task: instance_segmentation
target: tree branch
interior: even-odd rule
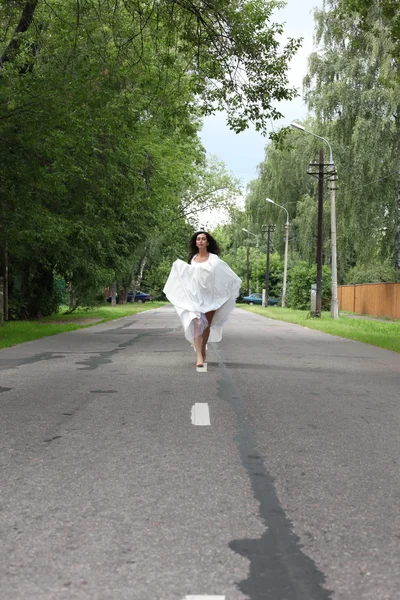
[[[33,21],[35,10],[38,4],[39,0],[27,0],[22,12],[20,20],[15,30],[14,35],[4,52],[0,59],[0,69],[5,62],[9,62],[12,58],[13,54],[18,50],[21,41],[18,34],[26,32],[32,23]]]

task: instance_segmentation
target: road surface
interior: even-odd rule
[[[108,323],[0,350],[1,461],[0,560],[0,599],[5,600],[369,600],[395,600],[400,595],[400,358],[397,354],[236,309],[220,345],[210,344],[207,372],[195,371],[195,354],[185,340],[173,308],[167,306]]]

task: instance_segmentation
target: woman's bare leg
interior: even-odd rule
[[[206,349],[207,343],[209,336],[210,331],[210,327],[209,326],[204,330],[202,338],[202,345],[201,350],[204,363],[205,361],[206,363]]]
[[[202,347],[203,336],[201,335],[194,338],[194,345],[196,352],[196,366],[203,366],[204,358],[203,360]]]
[[[210,333],[210,329],[212,320],[216,311],[211,311],[205,314],[208,322],[208,324],[206,328],[203,332],[202,339],[202,349],[201,347],[203,361],[206,362],[206,347]]]
[[[200,333],[202,328],[202,324],[199,318],[194,324],[194,345],[196,352],[196,366],[203,366],[203,356],[202,352],[203,338],[203,333],[205,332]]]

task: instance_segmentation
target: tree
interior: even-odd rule
[[[354,19],[355,17],[359,19],[362,27],[366,31],[377,32],[377,36],[380,37],[379,28],[375,31],[375,25],[376,15],[379,14],[380,20],[383,20],[389,32],[393,44],[392,49],[393,56],[400,57],[400,2],[397,0],[342,0],[339,4],[336,10],[339,16],[347,15]]]
[[[235,206],[242,192],[240,181],[227,172],[226,168],[223,162],[212,156],[202,169],[196,169],[189,180],[185,182],[185,188],[182,192],[179,213],[179,218],[184,218],[198,227],[198,214],[202,211],[209,209],[222,209],[228,211]]]
[[[340,2],[330,1],[328,10],[316,11],[316,41],[323,45],[323,52],[314,52],[310,58],[309,73],[305,81],[309,109],[316,112],[316,126],[314,130],[332,141],[339,178],[337,198],[338,234],[338,266],[342,280],[347,270],[359,263],[374,262],[390,260],[396,269],[400,268],[400,196],[399,192],[400,120],[400,89],[397,64],[392,57],[393,46],[385,23],[381,18],[374,22],[374,33],[361,28],[358,22],[344,16],[339,17]]]
[[[254,0],[221,0],[211,4],[175,0],[171,2],[141,3],[125,0],[91,2],[84,0],[28,0],[23,4],[7,0],[0,5],[0,22],[4,33],[0,46],[0,134],[5,143],[0,151],[2,167],[0,178],[1,211],[8,228],[0,231],[0,246],[7,246],[14,280],[39,282],[19,291],[21,314],[31,316],[51,310],[43,301],[53,295],[54,276],[59,275],[67,279],[76,300],[91,296],[111,277],[122,277],[132,254],[162,224],[169,225],[171,212],[201,205],[199,194],[208,187],[208,201],[227,201],[217,188],[218,178],[225,177],[225,185],[236,186],[216,169],[200,173],[203,152],[197,136],[200,116],[226,107],[229,125],[236,131],[242,131],[252,119],[263,132],[269,119],[281,116],[273,104],[275,100],[292,98],[296,92],[287,85],[287,65],[299,42],[290,39],[282,50],[277,40],[283,26],[271,23],[272,12],[279,3]]]
[[[63,32],[65,41],[70,42],[68,60],[75,60],[81,45],[85,45],[87,58],[94,45],[97,60],[104,72],[115,66],[120,75],[129,75],[129,59],[133,58],[134,70],[138,71],[151,60],[157,66],[159,90],[163,88],[179,63],[182,77],[190,75],[193,94],[202,99],[203,112],[209,113],[219,109],[226,109],[230,126],[236,131],[244,130],[251,120],[259,130],[266,131],[269,118],[277,119],[282,116],[273,104],[277,101],[291,99],[298,92],[288,86],[287,72],[288,64],[299,46],[300,40],[289,39],[282,47],[278,38],[283,32],[283,25],[271,22],[273,12],[281,3],[277,0],[262,1],[258,0],[219,0],[211,4],[189,0],[138,4],[132,0],[115,0],[112,6],[105,0],[94,3],[71,0],[51,0],[47,4],[37,0],[27,0],[23,7],[8,0],[4,5],[0,20],[6,24],[2,63],[15,60],[19,53],[21,59],[29,62],[33,59],[27,56],[33,44],[38,55],[42,54],[49,37],[54,31]]]
[[[314,162],[318,156],[318,144],[313,137],[295,131],[281,144],[270,143],[267,147],[264,160],[258,167],[259,177],[250,183],[246,199],[245,213],[248,221],[248,229],[261,236],[263,224],[274,223],[276,227],[272,239],[273,246],[280,255],[284,256],[286,212],[270,203],[266,202],[266,198],[270,198],[288,210],[290,222],[289,233],[289,256],[300,258],[311,264],[315,263],[316,252],[317,214],[316,181],[307,174],[310,162]],[[324,252],[325,262],[330,263],[329,202],[325,200]],[[315,126],[310,118],[305,125],[312,130]],[[289,265],[294,261],[289,260]]]

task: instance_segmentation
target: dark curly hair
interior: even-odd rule
[[[220,254],[220,249],[218,244],[214,238],[207,232],[203,231],[196,231],[191,238],[189,244],[189,254],[188,263],[190,264],[193,257],[198,253],[198,249],[196,245],[196,241],[198,234],[202,234],[206,235],[208,242],[208,249],[207,247],[208,252],[218,255]]]

